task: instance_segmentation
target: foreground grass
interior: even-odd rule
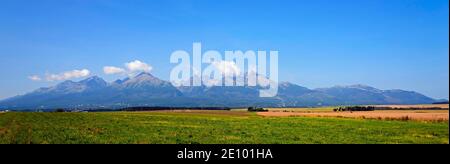
[[[197,112],[112,112],[110,113],[0,113],[0,143],[139,143],[200,143],[204,144],[215,143],[279,143],[283,144],[294,143],[440,143],[449,144],[449,128],[448,123],[433,123],[406,121],[391,121],[337,118],[280,117],[263,117],[245,112],[221,112],[215,113]]]

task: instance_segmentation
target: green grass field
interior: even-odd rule
[[[449,144],[449,126],[448,122],[388,121],[384,120],[375,120],[332,118],[290,117],[263,117],[249,112],[231,112],[219,111],[211,112],[193,111],[191,112],[124,112],[90,113],[0,113],[0,143],[34,143],[38,144],[45,143],[117,143],[121,144],[130,143],[144,144],[151,143],[199,143],[203,144],[222,143],[241,143],[260,144],[279,143],[283,144],[298,143],[306,143],[311,144],[322,143],[426,143]]]

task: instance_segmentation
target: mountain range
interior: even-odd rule
[[[70,81],[65,81],[54,86],[38,89],[30,93],[13,97],[0,101],[0,109],[50,109],[59,108],[82,109],[117,108],[136,106],[192,107],[244,107],[251,106],[274,107],[294,107],[317,106],[345,105],[408,104],[427,104],[436,102],[436,100],[413,91],[395,90],[382,90],[363,85],[338,86],[327,88],[311,89],[287,82],[283,82],[279,83],[278,96],[270,98],[259,98],[259,87],[242,86],[228,87],[217,86],[209,87],[205,86],[191,87],[174,87],[170,82],[162,80],[149,73],[142,73],[134,77],[122,79],[109,83],[99,77],[94,76],[78,82]]]

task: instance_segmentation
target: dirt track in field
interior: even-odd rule
[[[440,110],[426,111],[422,110],[418,111],[393,110],[388,110],[386,111],[381,111],[347,112],[319,112],[315,113],[293,112],[259,112],[258,115],[270,117],[289,117],[293,116],[314,117],[331,117],[352,118],[366,118],[370,119],[391,120],[407,120],[430,121],[449,121],[449,110]]]

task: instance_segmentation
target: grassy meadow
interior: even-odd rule
[[[166,143],[173,144],[215,144],[219,143],[230,144],[248,143],[253,144],[269,144],[273,143],[280,144],[316,144],[339,143],[362,144],[367,143],[372,144],[385,143],[396,144],[400,143],[449,144],[449,126],[448,122],[393,121],[382,120],[314,117],[263,117],[254,113],[238,111],[161,111],[159,112],[127,112],[71,113],[18,113],[14,112],[0,113],[0,143],[5,144],[13,143],[24,144],[48,144],[52,143],[63,144],[89,144],[93,143],[108,144],[162,144]]]

